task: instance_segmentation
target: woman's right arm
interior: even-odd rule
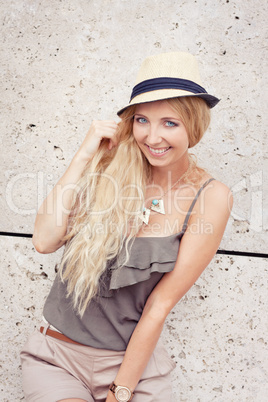
[[[115,134],[117,129],[117,124],[113,121],[94,121],[91,126],[81,146],[75,155],[66,171],[49,194],[40,207],[36,217],[32,241],[36,250],[41,253],[52,253],[61,247],[64,243],[62,239],[66,233],[67,229],[67,225],[73,197],[73,193],[77,191],[76,185],[81,176],[86,165],[93,157],[98,150],[101,140],[105,138],[111,139],[107,148],[112,149],[116,144]]]

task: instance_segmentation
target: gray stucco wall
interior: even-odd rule
[[[85,135],[92,119],[115,119],[116,111],[127,102],[140,63],[147,55],[176,50],[189,51],[198,57],[202,77],[207,90],[223,99],[213,112],[212,124],[201,143],[194,150],[200,163],[216,177],[232,188],[235,202],[231,218],[221,245],[222,249],[266,254],[268,220],[265,176],[267,171],[267,135],[265,131],[267,124],[267,30],[266,26],[267,4],[262,0],[192,0],[176,2],[172,1],[124,0],[68,0],[64,1],[0,0],[1,39],[1,159],[0,182],[1,232],[32,233],[35,215],[39,205],[64,171]],[[174,402],[183,401],[267,401],[267,259],[255,257],[216,255],[202,276],[169,316],[163,335],[164,340],[177,365],[173,375]],[[2,277],[1,286],[1,397],[2,401],[20,401],[23,397],[21,386],[19,352],[28,335],[40,322],[43,304],[55,275],[55,264],[60,261],[61,251],[50,255],[40,255],[34,249],[30,239],[0,236]]]

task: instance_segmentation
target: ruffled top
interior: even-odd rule
[[[165,237],[138,237],[134,239],[127,262],[124,248],[115,260],[109,262],[105,273],[102,277],[99,295],[89,304],[82,318],[73,310],[71,299],[67,298],[66,284],[61,282],[57,275],[44,307],[44,316],[48,322],[70,338],[78,342],[92,347],[119,351],[126,349],[130,338],[140,318],[149,295],[165,273],[170,272],[174,269],[179,249],[180,241],[186,229],[193,208],[202,190],[214,179],[212,178],[204,183],[195,196],[186,215],[181,232]]]
[[[126,258],[124,247],[118,257],[107,265],[106,273],[102,278],[99,296],[91,302],[82,318],[78,316],[72,307],[71,300],[66,297],[66,284],[61,282],[57,276],[45,304],[44,313],[46,320],[70,338],[80,343],[97,348],[116,350],[125,350],[132,334],[139,320],[148,297],[156,285],[165,273],[171,272],[174,268],[178,253],[182,232],[165,237],[138,237],[133,240],[127,262],[122,267],[122,263]]]
[[[126,258],[125,248],[122,250],[117,259],[108,264],[107,270],[106,287],[111,291],[136,284],[140,282],[147,281],[154,272],[165,273],[172,271],[178,254],[179,241],[182,234],[181,233],[163,237],[136,237],[133,242],[127,262],[122,267],[122,264]],[[113,293],[111,292],[105,295],[113,295]]]

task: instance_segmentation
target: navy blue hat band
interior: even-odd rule
[[[161,89],[175,89],[184,90],[196,94],[202,94],[207,93],[205,89],[199,85],[192,81],[184,79],[178,78],[164,77],[155,78],[146,80],[141,82],[134,87],[131,96],[130,101],[135,97],[143,93]]]

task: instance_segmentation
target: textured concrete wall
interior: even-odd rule
[[[266,106],[267,68],[266,26],[267,4],[262,0],[191,0],[185,1],[113,0],[39,0],[0,0],[1,36],[1,132],[0,206],[1,210],[0,231],[23,233],[32,233],[35,215],[39,205],[66,168],[88,129],[92,119],[115,118],[115,112],[127,102],[140,63],[147,55],[176,50],[188,51],[197,55],[205,87],[222,100],[213,113],[211,127],[195,151],[201,164],[233,189],[235,202],[233,212],[221,245],[223,249],[262,253],[266,252],[265,241],[267,237],[268,217],[265,201],[267,185],[264,181],[266,136],[267,118]],[[216,256],[201,278],[170,315],[163,336],[166,343],[177,364],[174,374],[174,401],[267,401],[267,342],[265,330],[265,316],[267,309],[267,287],[264,280],[268,262],[262,258]],[[2,253],[1,308],[1,354],[3,370],[1,376],[1,401],[22,401],[18,353],[27,336],[40,321],[43,303],[55,275],[55,265],[60,260],[61,251],[51,255],[40,255],[34,250],[30,239],[0,237]]]

